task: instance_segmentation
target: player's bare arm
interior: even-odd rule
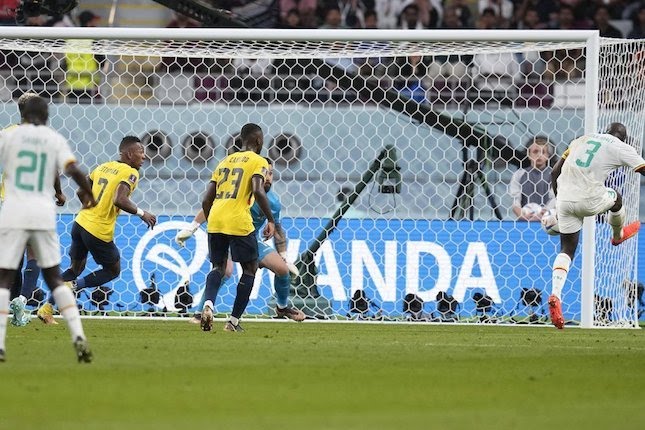
[[[64,205],[66,201],[66,197],[61,188],[60,176],[57,174],[55,177],[54,185],[55,193],[56,205],[58,206],[62,206]]]
[[[275,230],[275,221],[272,214],[268,198],[264,189],[264,178],[260,175],[254,175],[252,178],[252,186],[253,194],[257,203],[267,219],[267,224],[263,231],[263,236],[265,240],[269,239],[274,236]]]
[[[96,206],[97,203],[92,193],[91,185],[87,178],[86,173],[81,170],[77,165],[76,162],[69,162],[65,168],[64,173],[72,178],[79,186],[79,192],[77,193],[82,203],[84,208],[90,208]]]
[[[555,165],[552,170],[551,177],[552,184],[552,188],[554,192],[554,195],[557,196],[557,180],[561,173],[563,164],[565,160],[565,158],[560,158]]]
[[[130,200],[129,195],[131,189],[127,183],[122,182],[118,185],[113,203],[118,208],[128,213],[139,216],[149,228],[153,228],[156,223],[156,216],[137,207],[135,203]]]
[[[208,219],[209,214],[216,196],[217,186],[216,182],[212,181],[208,184],[206,192],[202,201],[202,211],[205,219]]]

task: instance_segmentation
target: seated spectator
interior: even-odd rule
[[[512,211],[518,220],[533,221],[539,221],[546,210],[555,208],[555,197],[551,185],[551,173],[552,169],[550,163],[554,153],[553,147],[545,136],[536,136],[527,143],[527,158],[522,165],[513,175],[509,184],[509,192],[513,200]],[[540,210],[532,209],[537,204]]]
[[[572,49],[568,50],[558,50],[554,53],[550,51],[544,51],[544,57],[547,62],[547,77],[559,80],[573,80],[581,77],[584,66],[584,58],[580,49]],[[557,21],[553,23],[551,28],[564,30],[585,29],[587,24],[576,22],[574,14],[574,10],[571,6],[563,4],[558,12]]]
[[[416,3],[419,9],[420,16],[425,28],[439,28],[441,24],[443,17],[443,8],[442,1],[438,0],[416,0]]]
[[[289,29],[294,29],[301,28],[301,18],[298,9],[294,8],[288,11],[286,15],[283,16],[281,21],[280,28]]]
[[[544,29],[546,26],[546,24],[541,22],[540,21],[539,15],[537,10],[533,8],[526,8],[522,19],[518,22],[517,27],[519,29]]]
[[[514,6],[512,1],[508,0],[478,0],[478,9],[481,14],[487,9],[492,9],[498,18],[498,26],[501,28],[509,28],[511,22],[513,18]]]
[[[300,18],[300,26],[303,28],[318,28],[318,22],[316,14],[317,4],[317,0],[279,0],[280,15],[283,23],[288,13],[289,14],[293,9],[296,9]]]
[[[597,8],[594,17],[594,22],[595,26],[599,31],[601,37],[614,38],[623,38],[624,36],[620,30],[609,23],[610,17],[609,10],[606,6],[602,5]]]
[[[632,19],[633,23],[633,27],[631,32],[629,33],[628,38],[633,39],[641,39],[645,38],[645,2],[640,7],[635,13]]]
[[[346,28],[364,28],[364,14],[367,9],[362,0],[338,0],[337,4],[341,14],[341,25]]]
[[[338,29],[347,28],[342,25],[342,18],[340,9],[336,6],[331,5],[324,12],[324,20],[323,24],[318,28],[322,29]]]
[[[421,17],[419,8],[416,3],[408,3],[402,10],[399,16],[397,28],[402,29],[422,29],[426,28]]]
[[[438,77],[442,77],[448,80],[455,81],[459,81],[467,76],[468,68],[472,62],[472,55],[452,55],[448,56],[438,56],[434,57],[432,62],[428,65],[428,76],[432,81]],[[459,18],[455,7],[447,7],[444,11],[442,29],[462,29],[462,23]],[[429,82],[425,85],[429,87]]]
[[[460,22],[460,28],[470,28],[474,27],[473,19],[471,11],[469,7],[465,4],[465,0],[453,0],[452,5],[454,9],[456,15]],[[445,27],[445,13],[444,15],[444,29]]]
[[[526,9],[533,9],[537,11],[540,23],[545,24],[551,21],[557,14],[560,3],[558,0],[521,0],[521,2],[515,2],[515,21],[520,22],[525,15]]]
[[[375,10],[367,10],[364,14],[364,27],[362,28],[369,29],[379,29],[378,16]]]
[[[399,16],[401,12],[402,1],[398,0],[375,0],[375,10],[378,16],[377,17],[379,28],[384,29],[392,29],[397,28]]]
[[[494,9],[490,8],[486,8],[481,12],[476,25],[478,29],[499,29],[499,21]]]

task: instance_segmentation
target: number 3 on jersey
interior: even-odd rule
[[[217,190],[223,190],[217,192],[215,196],[216,199],[236,199],[241,185],[244,171],[242,168],[233,168],[232,170],[228,168],[222,168],[218,170],[221,178],[217,184]],[[224,189],[229,189],[232,188],[232,192]]]
[[[590,166],[591,162],[595,156],[595,155],[601,146],[601,142],[591,140],[585,143],[589,146],[585,152],[586,157],[576,159],[576,165],[582,168],[586,168]]]

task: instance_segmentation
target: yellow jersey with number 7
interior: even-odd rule
[[[113,240],[116,221],[120,210],[114,204],[114,200],[118,186],[122,183],[126,184],[130,190],[129,195],[134,191],[138,183],[139,177],[139,172],[135,169],[127,164],[119,161],[111,161],[100,165],[90,173],[89,177],[92,182],[92,192],[97,202],[97,206],[87,209],[81,209],[75,220],[78,224],[95,237],[108,243]]]
[[[215,182],[217,187],[214,201],[208,217],[207,232],[212,233],[222,233],[237,236],[246,236],[252,233],[254,229],[250,208],[254,202],[252,184],[252,176],[260,176],[264,180],[268,172],[268,163],[266,159],[252,151],[244,151],[229,155],[219,163],[210,180]]]

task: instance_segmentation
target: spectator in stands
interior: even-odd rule
[[[481,12],[479,17],[477,21],[477,29],[498,29],[499,27],[498,21],[499,21],[494,9],[490,8],[486,8]]]
[[[362,0],[338,0],[337,3],[341,16],[341,25],[346,28],[364,28],[364,14],[367,9]]]
[[[552,79],[570,80],[580,78],[584,67],[584,60],[581,49],[572,49],[568,50],[558,50],[554,53],[550,52],[544,52],[544,56],[547,61],[547,76]],[[583,22],[576,22],[572,6],[563,4],[558,13],[557,21],[553,24],[551,28],[556,29],[566,30],[585,29],[587,25]]]
[[[539,18],[539,22],[545,25],[557,14],[560,4],[558,0],[521,0],[521,2],[516,2],[515,11],[515,18],[517,22],[520,22],[525,15],[526,9],[531,8],[537,11]]]
[[[622,14],[624,10],[627,6],[629,2],[625,0],[609,0],[605,2],[608,9],[612,20],[622,20]]]
[[[5,26],[12,26],[16,25],[16,9],[20,2],[20,0],[0,0],[0,25]]]
[[[478,9],[482,14],[485,9],[492,9],[494,12],[498,20],[498,26],[501,28],[508,28],[510,24],[513,17],[514,7],[513,2],[509,0],[478,0]]]
[[[105,60],[105,56],[86,53],[69,52],[65,54],[64,67],[66,71],[65,76],[68,90],[67,97],[67,101],[87,102],[99,99],[100,67]],[[78,15],[78,20],[81,27],[96,27],[99,23],[101,18],[97,15],[87,9]],[[70,40],[68,43],[76,47],[80,45],[87,49],[91,49],[93,41],[89,40]]]
[[[392,29],[397,28],[399,16],[401,12],[401,6],[402,4],[400,0],[375,0],[375,10],[378,16],[378,24],[380,29]]]
[[[460,28],[471,28],[474,26],[472,14],[470,8],[466,5],[464,0],[452,0],[452,7],[457,17],[460,22]],[[446,28],[445,25],[445,12],[444,15],[444,28]]]
[[[424,24],[420,15],[419,6],[415,3],[408,3],[402,10],[400,14],[397,27],[400,29],[422,29],[426,28]]]
[[[318,28],[322,29],[339,29],[346,28],[342,24],[342,18],[340,9],[336,6],[332,5],[327,8],[324,13],[324,20],[323,24]]]
[[[513,200],[512,211],[518,220],[539,221],[546,210],[555,207],[555,197],[551,185],[551,167],[550,162],[553,157],[554,150],[552,145],[545,136],[536,136],[527,143],[527,157],[522,166],[513,174],[509,186],[509,192]],[[541,211],[527,210],[523,208],[530,208],[535,204],[542,207]]]
[[[609,23],[610,17],[609,9],[606,6],[602,5],[597,8],[594,17],[594,22],[595,26],[599,31],[601,37],[614,38],[623,38],[624,36],[620,30]]]
[[[419,13],[425,28],[439,28],[441,24],[443,17],[443,8],[442,1],[438,0],[416,0],[416,3],[419,9]]]
[[[297,8],[293,8],[287,12],[287,14],[282,17],[280,28],[289,29],[294,29],[301,28],[301,19],[300,14]]]
[[[428,65],[428,78],[432,81],[438,77],[442,77],[451,81],[460,81],[467,76],[468,68],[472,61],[472,55],[451,55],[449,56],[440,56],[434,57],[432,62]],[[445,7],[443,18],[442,29],[459,29],[463,28],[462,23],[458,16],[456,7]],[[431,85],[429,81],[424,84],[428,89]]]
[[[193,19],[187,16],[177,12],[175,12],[174,17],[166,26],[166,28],[194,28],[201,27],[201,24]]]
[[[523,17],[519,22],[517,26],[518,29],[544,29],[547,24],[540,22],[539,14],[537,10],[533,8],[526,8]]]
[[[633,39],[641,39],[645,38],[645,3],[643,3],[636,12],[633,17],[633,27],[631,32],[629,33],[628,38]]]
[[[377,29],[379,28],[378,23],[378,16],[375,10],[367,10],[364,14],[364,28],[367,29]]]
[[[290,10],[297,9],[300,19],[300,26],[303,28],[314,28],[318,27],[318,23],[316,14],[317,4],[317,0],[280,0],[279,3],[280,13],[283,23]]]

